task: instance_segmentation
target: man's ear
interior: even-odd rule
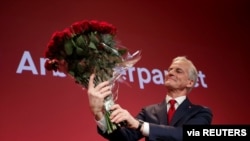
[[[194,83],[194,81],[190,79],[188,81],[187,87],[189,88],[193,87]]]

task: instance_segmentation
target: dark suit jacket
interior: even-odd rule
[[[212,116],[213,118],[212,112],[209,108],[198,105],[195,105],[190,102],[188,98],[183,101],[183,102],[177,109],[172,119],[171,123],[167,124],[167,109],[165,100],[161,103],[148,106],[142,109],[140,113],[135,117],[149,123],[149,136],[144,138],[147,141],[183,141],[183,130],[182,132],[183,125],[210,125],[212,122]],[[124,127],[122,127],[109,134],[104,134],[98,127],[98,133],[108,140],[113,141],[137,141],[143,137],[140,131],[138,131]]]

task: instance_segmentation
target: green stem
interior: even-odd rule
[[[107,133],[109,134],[113,132],[113,131],[117,129],[117,125],[111,122],[110,117],[109,119],[110,115],[110,111],[106,111],[105,116],[107,127]]]

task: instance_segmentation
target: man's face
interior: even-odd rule
[[[176,61],[171,64],[168,70],[168,74],[166,74],[165,79],[165,85],[168,89],[173,90],[182,90],[188,87],[191,87],[192,83],[192,82],[189,78],[189,71],[190,65],[188,63],[181,61]]]

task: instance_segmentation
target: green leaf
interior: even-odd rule
[[[111,45],[113,41],[113,36],[109,34],[106,34],[102,35],[103,42],[108,45]]]
[[[68,73],[72,76],[74,76],[75,72],[74,74],[74,71],[69,71]]]
[[[73,46],[74,47],[78,47],[78,46],[72,38],[71,40],[70,40]]]
[[[127,49],[118,49],[119,54],[122,55],[126,54],[127,53]]]
[[[76,43],[79,47],[84,48],[86,42],[83,36],[79,36],[76,40]]]
[[[83,71],[84,73],[84,67],[80,62],[79,64],[78,62],[77,67],[78,72],[82,73]]]
[[[82,48],[78,47],[76,49],[76,53],[79,57],[80,56],[84,55],[84,50]]]
[[[82,84],[82,80],[81,82],[82,78],[80,77],[75,77],[76,81],[81,84]]]
[[[90,42],[88,46],[89,47],[96,50],[97,49],[95,44],[92,42]]]
[[[100,42],[97,36],[99,35],[96,33],[91,32],[89,38],[91,42],[98,43]]]
[[[73,46],[69,40],[67,41],[66,41],[64,45],[64,49],[67,55],[71,55],[73,51]]]

